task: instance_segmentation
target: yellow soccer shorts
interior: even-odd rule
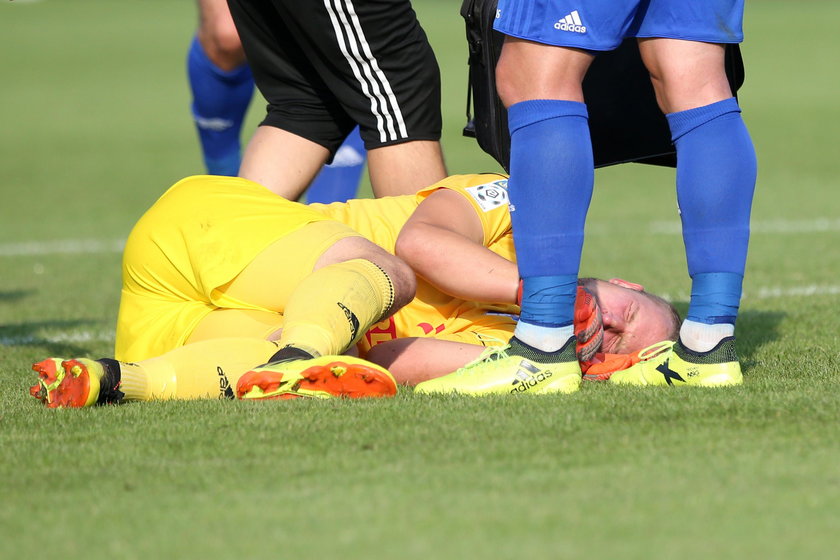
[[[166,192],[139,221],[129,237],[123,257],[123,284],[117,328],[115,358],[131,362],[158,356],[188,342],[228,336],[264,338],[281,326],[284,300],[306,275],[310,274],[318,258],[340,238],[360,235],[350,228],[300,204],[283,199],[257,184],[240,178],[200,176],[184,179]]]

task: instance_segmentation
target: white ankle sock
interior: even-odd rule
[[[734,324],[725,323],[717,324],[707,324],[689,320],[685,320],[682,325],[680,331],[680,339],[685,347],[696,352],[706,352],[712,349],[724,338],[734,335]]]
[[[566,343],[570,337],[574,335],[574,327],[571,325],[564,327],[544,327],[522,322],[518,322],[513,334],[517,339],[534,348],[547,352],[555,352],[561,349]]]

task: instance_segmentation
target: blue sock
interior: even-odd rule
[[[331,164],[324,166],[306,192],[306,202],[328,203],[333,202],[344,202],[356,196],[366,159],[366,151],[357,126],[345,140],[338,150]]]
[[[241,160],[240,132],[247,109],[253,94],[254,84],[249,65],[245,64],[229,72],[223,71],[213,64],[207,56],[197,38],[193,38],[188,55],[187,64],[188,76],[193,98],[191,109],[198,133],[207,172],[216,175],[237,176]]]
[[[520,316],[520,321],[540,326],[553,328],[568,326],[573,324],[575,298],[577,287],[577,274],[559,275],[524,278],[522,286],[522,310]],[[571,300],[568,296],[571,291],[573,295]]]
[[[696,273],[692,279],[691,297],[687,319],[700,323],[709,324],[729,323],[734,324],[737,317],[742,291],[743,275],[732,273]]]
[[[509,109],[509,126],[512,138],[509,189],[513,230],[520,276],[524,279],[522,308],[517,338],[531,325],[568,331],[573,322],[577,281],[582,251],[585,219],[593,191],[594,167],[586,106],[582,103],[558,100],[534,100],[514,104]],[[522,341],[542,349],[540,345],[524,340]]]
[[[688,270],[693,281],[688,319],[704,324],[734,323],[737,316],[750,232],[750,214],[756,179],[757,164],[752,141],[741,117],[737,99],[731,98],[710,105],[667,115],[677,153],[677,196],[681,215]]]

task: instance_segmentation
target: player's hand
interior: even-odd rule
[[[577,340],[576,353],[579,361],[584,362],[591,360],[600,348],[603,341],[604,332],[601,312],[594,295],[589,292],[582,287],[578,285],[575,305],[574,322],[574,329]]]

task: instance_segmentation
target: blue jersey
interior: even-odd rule
[[[494,28],[503,34],[545,44],[597,51],[614,50],[627,37],[650,38],[667,38],[714,43],[740,43],[743,39],[742,27],[744,0],[499,0]]]

